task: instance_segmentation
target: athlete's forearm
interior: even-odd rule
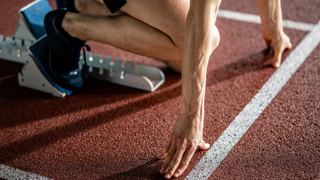
[[[280,34],[282,31],[282,19],[281,4],[280,0],[256,0],[263,29],[264,35],[270,37],[275,36],[276,32],[278,34]],[[275,34],[270,34],[271,32]]]
[[[215,47],[213,42],[216,16],[220,4],[220,0],[192,0],[190,6],[190,10],[188,14],[186,25],[186,29],[182,62],[182,97],[183,101],[182,108],[182,115],[188,117],[188,119],[196,119],[199,121],[203,122],[206,78],[207,67],[210,55]]]

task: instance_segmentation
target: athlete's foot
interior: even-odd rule
[[[274,51],[274,56],[272,64],[274,68],[279,68],[281,63],[281,60],[283,52],[287,49],[292,49],[292,45],[288,36],[283,32],[281,32],[280,35],[279,35],[272,37],[264,36],[264,39],[266,43],[267,49],[268,49],[272,48]]]
[[[69,89],[77,89],[81,87],[85,81],[85,77],[83,76],[79,67],[79,59],[81,50],[83,46],[86,46],[84,41],[77,38],[72,37],[64,30],[62,26],[62,22],[64,17],[67,12],[65,9],[60,9],[52,11],[46,15],[45,20],[45,27],[50,47],[50,52],[49,61],[51,66],[51,70],[53,73],[60,86]]]

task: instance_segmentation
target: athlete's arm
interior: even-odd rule
[[[283,31],[282,19],[281,4],[280,0],[256,0],[262,24],[263,30],[263,36],[266,42],[267,48],[273,48],[274,50],[274,54],[273,65],[276,69],[280,66],[281,62],[281,58],[283,53],[286,48],[291,49],[292,45],[289,38],[288,37]]]
[[[187,17],[186,26],[186,30],[184,42],[184,48],[182,62],[182,107],[181,114],[173,128],[172,133],[160,156],[165,157],[160,173],[166,173],[165,178],[177,177],[181,175],[187,167],[195,152],[198,147],[201,149],[207,149],[211,146],[203,141],[204,104],[206,85],[206,77],[207,67],[210,55],[217,46],[219,42],[219,34],[217,29],[215,26],[216,17],[221,0],[191,0],[190,9]]]

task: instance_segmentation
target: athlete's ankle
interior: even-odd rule
[[[72,37],[78,38],[79,39],[83,41],[86,41],[87,39],[84,32],[85,32],[84,27],[80,26],[81,23],[79,23],[76,16],[80,15],[78,14],[70,13],[66,13],[64,18],[62,22],[62,28]]]

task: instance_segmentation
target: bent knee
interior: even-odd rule
[[[220,42],[220,34],[218,29],[215,25],[214,27],[213,34],[211,42],[211,49],[210,49],[212,53],[216,48],[217,48]]]

